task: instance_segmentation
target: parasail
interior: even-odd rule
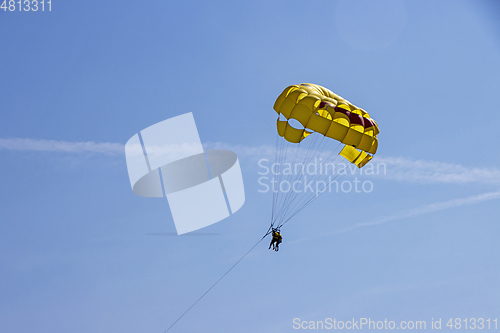
[[[273,178],[273,184],[277,183],[277,188],[273,188],[273,204],[271,222],[271,227],[279,228],[318,196],[318,191],[310,193],[306,191],[299,191],[290,185],[303,181],[309,176],[309,181],[322,182],[325,186],[335,180],[328,173],[321,170],[312,175],[304,172],[304,167],[313,161],[317,163],[318,159],[325,165],[332,165],[337,156],[341,156],[359,168],[365,166],[373,157],[377,150],[379,129],[377,124],[366,111],[358,107],[326,88],[315,84],[305,83],[287,87],[278,97],[274,105],[274,110],[278,113],[276,151]],[[296,165],[300,165],[302,169],[297,170]]]

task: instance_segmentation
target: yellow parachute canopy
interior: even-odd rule
[[[274,105],[274,110],[278,113],[277,128],[278,134],[290,143],[298,143],[305,139],[308,135],[314,132],[319,133],[326,137],[336,140],[346,145],[339,154],[360,168],[370,161],[378,149],[378,141],[377,137],[379,130],[377,123],[372,119],[366,111],[354,105],[328,89],[314,84],[304,83],[299,85],[292,85],[286,88],[277,99]],[[290,125],[289,120],[297,120],[303,128],[295,128]]]

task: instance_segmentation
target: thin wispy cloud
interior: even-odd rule
[[[233,144],[221,142],[207,142],[203,144],[204,149],[210,150],[229,150],[235,152],[239,156],[247,158],[257,159],[274,159],[276,146],[266,145],[252,146]]]
[[[406,157],[390,157],[375,155],[374,159],[360,171],[356,168],[352,168],[358,173],[389,180],[393,180],[403,182],[426,183],[460,184],[475,183],[494,185],[500,184],[500,169],[496,168],[474,167],[469,167],[454,163],[450,163],[428,160],[414,159]],[[223,149],[232,150],[240,156],[255,159],[268,159],[271,164],[274,160],[275,147],[271,145],[250,146],[227,144],[229,143],[207,143],[203,145],[210,149]],[[378,171],[370,173],[362,170],[369,170],[372,166]]]
[[[387,174],[382,177],[399,181],[403,181],[427,183],[459,183],[463,184],[468,183],[500,184],[500,169],[496,168],[491,168],[467,167],[459,164],[442,162],[427,160],[421,160],[403,157],[394,157],[376,156],[373,161],[375,163],[383,163],[387,169]]]
[[[370,222],[366,222],[358,223],[348,227],[331,232],[297,240],[289,243],[291,244],[298,243],[321,237],[344,233],[367,227],[372,227],[392,222],[398,222],[405,219],[430,214],[436,212],[459,207],[477,204],[488,201],[500,199],[500,191],[494,191],[472,196],[437,202],[405,210],[377,218]]]
[[[342,233],[364,227],[384,224],[390,222],[428,214],[452,208],[476,204],[487,201],[500,199],[500,190],[495,192],[489,192],[473,196],[432,203],[427,205],[417,207],[385,216],[383,216],[370,222],[359,223],[347,228],[336,231],[335,233]]]
[[[0,138],[0,150],[23,151],[53,152],[64,153],[96,153],[110,155],[124,154],[124,145],[117,143],[97,143],[92,141],[80,142],[76,142],[53,140],[45,140],[25,138]]]
[[[454,163],[450,163],[428,160],[421,160],[404,157],[389,157],[376,155],[373,160],[362,169],[361,173],[372,166],[377,166],[385,172],[376,172],[371,176],[365,171],[365,175],[381,179],[403,182],[449,184],[462,184],[473,183],[493,185],[500,184],[500,168],[469,167]],[[91,141],[81,142],[75,142],[52,140],[42,140],[26,138],[0,138],[0,150],[53,152],[60,153],[92,153],[118,156],[124,154],[124,144],[107,142],[101,143]],[[203,144],[205,149],[216,149],[229,150],[234,152],[243,159],[247,159],[255,162],[261,159],[268,159],[270,164],[274,161],[275,151],[275,145],[251,146],[220,142],[207,142]]]

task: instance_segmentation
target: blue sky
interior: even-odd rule
[[[0,56],[0,169],[2,176],[0,221],[0,332],[162,332],[259,239],[269,226],[272,194],[260,192],[258,159],[267,158],[275,143],[275,99],[287,85],[309,82],[323,85],[368,111],[380,126],[380,147],[372,163],[385,163],[386,174],[360,177],[373,182],[372,193],[330,193],[323,195],[283,228],[284,243],[279,253],[268,251],[266,239],[169,332],[294,332],[292,319],[311,320],[365,318],[400,321],[479,317],[494,318],[500,309],[500,255],[498,213],[500,194],[500,160],[497,127],[500,122],[497,99],[500,86],[500,28],[496,19],[500,7],[493,1],[177,1],[54,1],[51,12],[0,12],[1,49]],[[201,138],[207,147],[224,147],[238,153],[245,183],[246,203],[235,215],[203,230],[206,236],[167,236],[176,231],[166,200],[136,197],[130,189],[122,145],[135,133],[157,122],[187,112],[193,112]]]

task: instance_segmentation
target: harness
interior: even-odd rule
[[[275,242],[280,243],[282,241],[282,237],[279,230],[275,229],[273,229],[272,235],[274,243]]]

